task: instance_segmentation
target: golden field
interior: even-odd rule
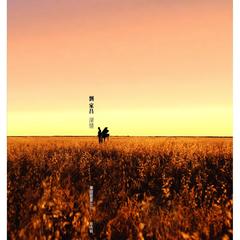
[[[119,239],[167,239],[171,240],[182,239],[232,239],[232,138],[151,137],[112,137],[109,142],[99,145],[96,137],[8,137],[8,239]],[[94,187],[93,200],[93,207],[90,212],[89,188],[90,184]],[[93,221],[93,235],[88,234],[90,221]]]

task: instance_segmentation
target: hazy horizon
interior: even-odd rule
[[[197,138],[233,138],[233,136],[216,136],[218,135],[214,136],[199,135],[201,136],[193,135],[158,135],[110,135],[110,139],[112,137],[187,137],[192,138],[190,137]],[[7,135],[7,137],[96,137],[97,139],[97,136],[93,135]]]

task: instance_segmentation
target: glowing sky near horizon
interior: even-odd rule
[[[96,135],[97,127],[108,126],[112,135],[204,135],[221,136],[232,135],[232,1],[226,0],[199,1],[191,0],[124,0],[120,1],[106,0],[8,0],[8,135]],[[91,94],[95,96],[94,130],[88,127],[88,98]]]

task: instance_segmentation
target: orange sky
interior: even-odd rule
[[[232,135],[232,2],[221,0],[206,1],[174,0],[170,1],[164,0],[124,0],[120,1],[104,0],[43,0],[39,1],[29,0],[8,0],[8,135],[96,135],[97,126],[108,126],[112,135]],[[88,95],[95,95],[95,129],[88,129]]]

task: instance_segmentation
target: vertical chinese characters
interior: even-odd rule
[[[89,128],[93,129],[94,127],[94,96],[89,96]]]

